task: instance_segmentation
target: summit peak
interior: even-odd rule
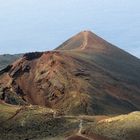
[[[79,33],[94,33],[92,31],[88,30],[84,30]]]
[[[62,44],[57,48],[55,49],[58,50],[73,50],[82,51],[86,50],[86,51],[90,50],[99,51],[105,51],[103,50],[107,48],[106,46],[110,47],[111,45],[111,44],[100,37],[92,32],[93,31],[87,30],[83,30],[85,31],[82,31],[79,33],[75,35]]]

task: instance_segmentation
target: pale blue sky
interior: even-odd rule
[[[56,47],[64,41],[73,35],[83,30],[90,30],[99,35],[110,42],[140,58],[140,0],[78,0],[0,0],[0,54],[7,53],[20,53],[32,51],[41,51],[54,49]]]

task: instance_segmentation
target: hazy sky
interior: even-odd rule
[[[139,57],[140,59],[140,0],[0,0],[0,54],[5,53],[17,53],[33,51],[37,51],[50,50],[56,47],[64,41],[73,35],[83,30],[91,30],[95,33],[114,44]]]

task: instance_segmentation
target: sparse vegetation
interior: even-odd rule
[[[98,121],[92,125],[90,125],[90,128],[87,128],[86,132],[89,134],[95,133],[106,137],[111,139],[112,140],[130,140],[134,139],[135,140],[139,140],[140,136],[140,112],[134,112],[127,115],[121,115],[116,117],[112,117],[108,119],[104,119],[100,121]]]
[[[62,118],[64,117],[59,117],[53,118],[53,116],[52,109],[45,108],[37,106],[28,106],[24,107],[20,106],[10,106],[5,104],[1,104],[3,105],[0,105],[0,140],[11,140],[11,136],[14,140],[25,139],[40,139],[45,137],[49,138],[49,137],[53,139],[53,137],[63,137],[63,138],[70,133],[73,133],[77,127],[78,125],[78,121],[72,121],[68,119]]]

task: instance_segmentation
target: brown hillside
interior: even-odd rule
[[[57,109],[62,113],[69,114],[116,114],[125,113],[137,110],[140,110],[140,60],[124,51],[116,47],[89,31],[84,31],[73,37],[61,45],[54,51],[46,52],[38,53],[40,52],[26,54],[21,58],[0,72],[0,95],[1,99],[8,103],[15,104],[32,104],[45,106]]]

